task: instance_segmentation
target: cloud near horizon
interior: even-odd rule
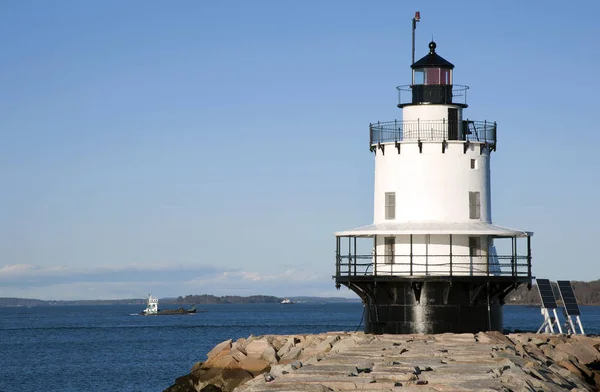
[[[143,265],[103,266],[88,268],[61,266],[42,267],[28,264],[14,264],[0,267],[0,297],[17,297],[62,300],[75,299],[111,299],[144,297],[150,292],[161,297],[195,294],[230,295],[260,295],[290,296],[301,295],[354,297],[353,293],[345,289],[336,291],[331,276],[318,275],[315,271],[289,268],[262,274],[258,272],[207,265],[190,266],[186,265]]]

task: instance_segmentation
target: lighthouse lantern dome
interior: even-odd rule
[[[454,65],[442,57],[438,55],[435,51],[437,45],[433,40],[429,44],[430,52],[425,56],[411,65],[413,76],[412,93],[413,97],[412,104],[426,103],[433,104],[452,104],[452,83],[453,85],[452,74]]]

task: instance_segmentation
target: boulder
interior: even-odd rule
[[[193,373],[198,370],[202,368],[203,362],[197,362],[192,366],[191,371],[191,373]]]
[[[257,392],[280,391],[292,392],[312,391],[321,386],[342,390],[390,390],[449,391],[502,390],[547,391],[551,392],[599,390],[600,372],[593,369],[600,363],[600,339],[582,336],[561,336],[529,333],[513,334],[509,338],[497,332],[481,332],[477,334],[401,335],[366,335],[362,333],[326,333],[306,336],[298,335],[280,336],[274,335],[252,336],[246,340],[240,339],[234,343],[223,342],[212,350],[207,361],[194,364],[191,373],[178,379],[167,391],[172,392],[223,391]]]
[[[255,377],[260,374],[269,371],[271,367],[271,363],[263,359],[253,358],[254,357],[249,357],[239,363],[239,368],[240,368],[250,373]]]
[[[300,345],[304,343],[305,337],[303,336],[294,336],[293,339],[293,346]]]
[[[539,361],[543,361],[544,363],[548,359],[543,350],[538,347],[537,345],[533,344],[529,344],[523,347],[528,356]]]
[[[271,367],[269,371],[271,375],[272,375],[276,378],[285,375],[283,374],[288,374],[294,370],[291,365],[292,364],[280,364],[278,365],[271,366]]]
[[[216,355],[222,351],[231,349],[232,345],[232,339],[230,339],[217,344],[207,355],[207,357],[210,358]]]
[[[350,348],[350,347],[354,347],[356,344],[355,340],[349,337],[344,337],[339,340],[338,341],[333,343],[331,352],[335,353],[339,353],[344,351]]]
[[[210,357],[207,361],[202,364],[201,369],[207,369],[216,368],[223,369],[227,368],[236,367],[238,361],[230,355],[230,350],[223,350],[217,354]]]
[[[267,340],[258,339],[252,341],[246,345],[245,350],[248,357],[260,359],[260,358],[265,359],[270,362],[277,362],[278,360],[276,352],[274,348],[269,344]]]
[[[557,350],[548,345],[549,346],[541,346],[543,351],[545,355],[553,361],[557,363],[563,361],[574,361],[578,360],[574,356],[563,351]]]
[[[201,389],[200,392],[222,392],[222,389],[219,387],[212,384],[208,384]]]
[[[481,332],[475,335],[475,340],[480,343],[491,344],[514,344],[510,339],[503,334],[497,331],[490,331],[486,332]]]
[[[557,363],[560,367],[561,366],[566,369],[571,373],[576,376],[582,379],[584,379],[584,377],[581,373],[578,367],[571,361],[567,360],[564,360]]]
[[[301,347],[293,347],[285,354],[280,358],[280,362],[283,363],[293,362],[301,357],[303,353],[303,348]]]
[[[289,352],[292,347],[294,346],[294,342],[293,338],[291,339],[287,339],[283,345],[279,348],[277,352],[277,356],[281,358],[282,357]]]
[[[241,338],[232,344],[231,349],[232,350],[237,350],[245,354],[246,354],[245,347],[247,343],[246,340],[247,339]]]
[[[260,357],[261,358],[266,360],[270,362],[271,363],[278,363],[280,358],[278,357],[276,352],[274,348],[270,346],[265,349]]]
[[[236,348],[237,349],[232,349],[229,354],[237,361],[240,362],[246,358],[247,358],[247,355],[243,352]]]
[[[571,335],[571,340],[593,347],[597,350],[600,350],[600,337],[593,337],[582,335]]]
[[[568,354],[572,355],[577,358],[579,362],[586,365],[594,363],[600,361],[600,353],[596,348],[585,343],[576,341],[561,343],[555,346],[555,351],[561,351]]]
[[[244,369],[240,368],[230,368],[224,370],[221,375],[222,385],[223,390],[227,391],[231,391],[235,388],[241,385],[254,378],[254,375]]]
[[[168,388],[162,392],[197,392],[197,389],[195,387],[198,381],[196,377],[191,374],[186,375],[176,379],[174,384]]]
[[[280,350],[287,341],[288,339],[284,336],[276,336],[272,335],[274,336],[270,336],[267,340],[271,346],[275,349],[276,352]]]

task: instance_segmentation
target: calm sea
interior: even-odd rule
[[[332,331],[355,331],[361,320],[362,306],[359,302],[340,304],[298,304],[206,305],[198,307],[208,312],[182,316],[144,317],[137,314],[143,306],[84,306],[9,308],[0,308],[0,392],[31,390],[79,392],[84,391],[105,392],[112,391],[161,391],[173,383],[175,378],[188,372],[194,363],[205,359],[206,353],[218,343],[229,338],[236,339],[250,335],[275,334],[314,333]],[[543,321],[538,308],[519,306],[505,306],[505,329],[536,330]],[[587,333],[600,335],[600,307],[582,307],[582,320]]]

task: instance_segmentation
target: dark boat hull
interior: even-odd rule
[[[195,309],[190,309],[188,310],[181,308],[173,310],[169,309],[165,310],[159,310],[158,313],[149,313],[141,312],[141,315],[151,316],[170,315],[179,315],[194,314],[200,312],[206,312],[202,310],[199,311]]]

